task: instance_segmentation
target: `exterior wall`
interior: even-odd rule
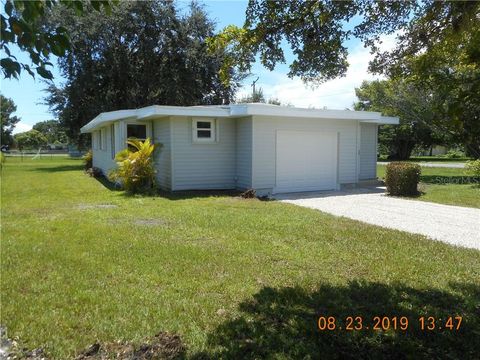
[[[359,178],[360,180],[375,179],[376,177],[377,149],[377,131],[378,127],[376,124],[360,123],[360,154],[359,167],[360,165]]]
[[[171,158],[171,122],[170,118],[164,118],[153,121],[153,129],[154,143],[163,145],[155,151],[154,162],[157,171],[156,176],[158,184],[163,190],[171,190],[172,185]]]
[[[213,143],[194,143],[192,137],[192,119],[189,117],[179,117],[171,117],[171,121],[172,181],[172,190],[195,190],[218,189],[235,189],[236,165],[236,134],[235,136],[236,123],[234,119],[222,118],[217,118],[216,123],[217,141]]]
[[[93,166],[101,169],[104,175],[108,175],[109,171],[116,166],[115,162],[112,157],[112,138],[111,125],[106,125],[108,126],[102,127],[99,131],[95,131],[92,135]],[[105,132],[104,148],[100,148],[99,143],[100,142],[99,137],[101,136],[101,132],[102,128]]]
[[[272,191],[276,184],[276,130],[324,131],[339,133],[338,152],[338,180],[340,184],[356,183],[358,178],[357,173],[357,127],[358,123],[355,119],[350,121],[346,120],[339,121],[337,120],[321,120],[313,118],[276,118],[260,116],[253,116],[253,166],[252,164],[253,181],[252,187],[256,189],[258,194],[266,194]]]
[[[240,118],[235,120],[236,122],[236,175],[237,181],[236,188],[242,190],[252,188],[252,117],[247,118]]]

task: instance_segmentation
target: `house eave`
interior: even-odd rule
[[[362,122],[381,124],[399,124],[399,117],[384,117],[378,112],[357,111],[343,110],[311,109],[288,107],[265,104],[251,103],[249,104],[235,104],[223,106],[214,105],[210,106],[191,106],[187,107],[177,106],[163,106],[155,105],[137,109],[113,111],[101,113],[91,121],[80,129],[82,133],[91,133],[99,128],[113,123],[114,121],[132,119],[140,121],[144,121],[169,116],[207,117],[224,118],[235,118],[251,116],[260,116],[325,119],[342,120],[356,120]]]

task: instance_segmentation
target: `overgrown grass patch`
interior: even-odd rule
[[[96,340],[107,343],[117,340],[140,342],[163,330],[179,334],[186,345],[188,357],[260,358],[269,356],[280,358],[317,357],[320,352],[341,350],[340,355],[365,356],[407,354],[426,357],[429,353],[467,356],[475,350],[474,334],[479,330],[477,307],[480,290],[480,251],[459,248],[429,240],[421,236],[385,229],[291,205],[240,198],[223,194],[182,194],[165,197],[127,196],[121,191],[113,191],[97,180],[84,175],[81,161],[55,158],[36,160],[9,159],[2,169],[1,323],[7,327],[9,336],[18,336],[23,346],[30,348],[44,347],[49,356],[60,359],[70,358]],[[374,332],[370,331],[321,333],[316,329],[316,320],[322,313],[345,318],[348,314],[362,316],[402,314],[415,323],[424,312],[434,316],[463,315],[466,326],[458,333],[427,333],[416,330],[406,336],[400,332]]]

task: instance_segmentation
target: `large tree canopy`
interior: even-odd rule
[[[33,125],[33,129],[38,131],[44,135],[48,141],[49,144],[54,144],[59,143],[64,144],[68,142],[68,139],[66,135],[65,130],[62,126],[59,121],[55,120],[49,120],[47,121],[39,122]]]
[[[232,49],[229,61],[246,68],[256,59],[253,55],[258,55],[262,64],[272,71],[278,63],[286,62],[283,47],[287,44],[291,49],[295,58],[290,64],[289,77],[298,76],[308,82],[321,82],[345,75],[348,65],[347,59],[348,53],[346,41],[355,38],[359,39],[377,55],[370,68],[378,73],[401,69],[404,61],[416,56],[428,54],[436,44],[459,43],[467,38],[479,21],[480,9],[480,2],[458,1],[453,2],[421,1],[411,0],[399,2],[393,1],[386,2],[365,0],[345,1],[310,1],[296,0],[284,1],[250,0],[246,13],[246,19],[243,30],[230,25],[218,36],[212,47]],[[392,52],[381,52],[379,46],[383,34],[398,34],[398,45]]]
[[[41,26],[41,19],[47,11],[59,5],[69,7],[81,14],[87,1],[55,0],[34,1],[30,0],[5,0],[3,12],[0,16],[1,31],[0,42],[0,49],[6,54],[0,61],[0,65],[5,78],[16,77],[17,79],[23,69],[35,78],[35,71],[41,78],[52,79],[53,75],[47,67],[54,65],[49,62],[49,55],[63,56],[70,45],[67,29],[60,26],[55,28],[47,29]],[[19,47],[21,51],[28,53],[33,66],[20,62],[11,52],[11,44]],[[98,11],[102,8],[109,11],[111,6],[110,0],[91,0],[91,7]]]
[[[1,119],[1,145],[11,145],[13,141],[12,133],[16,125],[21,119],[18,117],[13,115],[17,108],[15,104],[11,99],[7,98],[0,94]]]
[[[443,128],[448,132],[455,132],[459,140],[463,142],[470,155],[480,157],[480,59],[480,2],[476,1],[381,1],[360,0],[348,1],[308,1],[298,0],[284,1],[250,0],[247,9],[244,28],[229,26],[210,42],[211,49],[224,49],[228,55],[225,62],[229,67],[234,64],[243,70],[248,69],[257,56],[265,67],[271,70],[278,64],[286,61],[284,46],[290,46],[294,56],[289,73],[290,77],[298,76],[306,82],[316,84],[344,75],[348,67],[348,57],[347,41],[356,38],[372,51],[374,58],[370,65],[370,71],[377,73],[383,73],[393,79],[404,79],[419,89],[432,93],[436,100],[436,111],[443,120]],[[383,35],[396,35],[397,44],[392,51],[382,51],[380,46]],[[224,81],[228,82],[228,76],[222,73]]]
[[[46,18],[46,25],[54,28],[60,26],[67,28],[73,48],[58,62],[66,82],[60,87],[49,85],[47,102],[60,121],[66,128],[70,138],[77,139],[81,127],[101,112],[152,105],[191,105],[228,103],[234,95],[241,77],[230,69],[229,73],[233,81],[226,87],[219,78],[219,72],[224,56],[222,51],[212,53],[207,50],[206,39],[214,35],[214,26],[200,6],[192,4],[188,13],[184,15],[179,14],[173,3],[154,0],[138,2],[120,2],[108,17],[95,12],[89,12],[80,17],[68,7],[58,8]]]
[[[39,149],[47,145],[48,141],[46,137],[40,132],[33,129],[26,132],[19,133],[14,135],[15,142],[20,150],[29,149]]]

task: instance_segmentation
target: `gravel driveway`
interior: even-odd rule
[[[380,226],[424,235],[430,238],[442,241],[451,244],[471,248],[480,249],[480,209],[460,207],[413,200],[407,200],[384,195],[384,187],[370,187],[334,192],[282,194],[275,197],[277,200],[326,212],[338,216],[342,216]]]

